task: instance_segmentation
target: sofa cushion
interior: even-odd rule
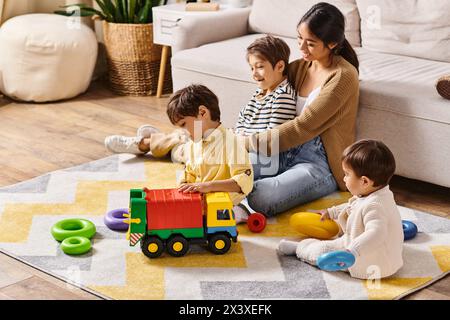
[[[199,47],[178,52],[172,57],[172,63],[173,67],[214,75],[219,77],[250,82],[255,82],[252,80],[250,68],[246,59],[246,49],[255,39],[265,36],[262,34],[253,34],[205,45]],[[299,58],[300,54],[296,40],[289,38],[283,38],[287,43],[291,50],[291,61]]]
[[[389,0],[356,0],[361,18],[361,42],[363,47],[375,51],[410,56],[441,61],[450,62],[450,0],[418,0],[414,1],[406,0],[393,1]]]
[[[297,38],[297,25],[301,18],[313,5],[320,1],[310,0],[304,0],[300,1],[296,0],[254,0],[249,18],[249,28],[251,32],[264,33],[293,38]],[[360,19],[355,0],[328,0],[327,2],[333,4],[341,10],[346,19],[346,37],[353,46],[360,46]]]
[[[363,48],[354,48],[360,60],[360,104],[361,108],[367,107],[417,118],[450,124],[450,112],[448,100],[443,99],[436,91],[435,86],[436,79],[441,75],[450,73],[450,63],[440,62],[410,57],[395,55],[374,52]]]

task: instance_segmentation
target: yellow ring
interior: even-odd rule
[[[183,248],[184,247],[182,243],[178,241],[179,242],[175,242],[172,246],[173,250],[177,252],[180,252]]]
[[[151,243],[150,245],[149,243],[148,250],[151,253],[156,253],[158,250],[159,246],[155,243]]]
[[[225,242],[223,240],[220,240],[216,241],[214,245],[215,245],[216,248],[220,250],[224,248],[225,246]]]

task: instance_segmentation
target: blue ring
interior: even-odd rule
[[[355,258],[353,254],[346,251],[335,251],[323,254],[318,258],[317,263],[318,267],[323,270],[328,271],[338,271],[347,269],[351,267],[355,262]],[[341,262],[345,265],[340,265]]]

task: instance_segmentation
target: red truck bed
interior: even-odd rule
[[[184,228],[198,228],[203,227],[202,202],[202,196],[198,193],[181,193],[176,189],[159,189],[155,190],[143,189],[146,193],[147,207],[147,223],[149,231],[150,230]]]

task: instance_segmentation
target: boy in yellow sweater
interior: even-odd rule
[[[178,151],[185,163],[184,177],[181,179],[179,188],[180,192],[198,192],[202,193],[217,192],[228,192],[234,205],[239,203],[251,192],[253,185],[253,169],[244,144],[238,140],[232,131],[224,128],[220,122],[220,111],[217,96],[206,87],[202,85],[191,85],[174,93],[168,103],[167,112],[169,118],[172,123],[183,130],[189,136],[189,141],[179,146],[183,149]],[[168,144],[163,142],[161,146],[167,148]],[[163,140],[167,138],[166,134],[162,136]],[[167,149],[161,152],[167,153]]]

